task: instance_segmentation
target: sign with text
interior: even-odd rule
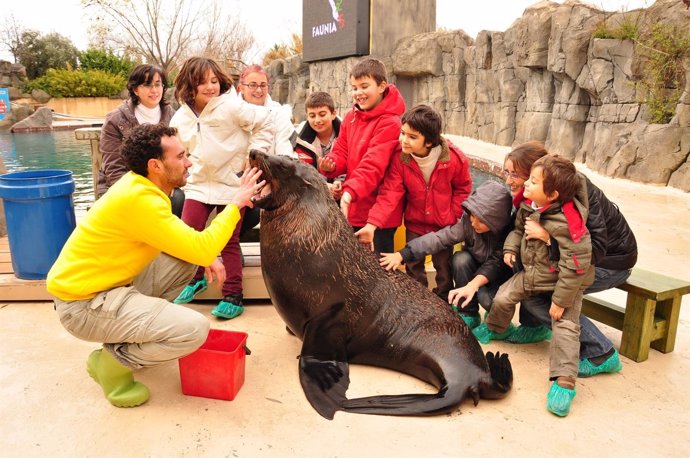
[[[4,88],[0,87],[0,120],[3,120],[10,111],[10,102],[8,88]]]
[[[365,55],[369,53],[370,0],[303,0],[303,61],[307,62],[351,56]]]

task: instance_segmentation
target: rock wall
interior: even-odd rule
[[[659,0],[647,9],[610,13],[576,0],[568,0],[562,4],[546,1],[534,4],[504,32],[481,31],[475,41],[461,30],[427,33],[401,39],[391,56],[376,56],[386,63],[391,81],[399,87],[409,107],[418,103],[429,103],[443,114],[446,132],[510,147],[531,139],[543,140],[551,152],[564,155],[604,175],[670,186],[690,192],[690,78],[685,77],[685,86],[674,117],[668,124],[652,124],[637,83],[645,69],[641,45],[628,40],[600,39],[591,38],[595,28],[604,22],[613,30],[624,21],[633,21],[643,33],[648,33],[652,24],[662,23],[677,27],[681,34],[690,35],[690,13],[681,0]],[[310,91],[324,90],[332,94],[342,116],[351,105],[348,72],[357,57],[306,64],[297,56],[287,60],[274,62],[270,68],[273,99],[292,105],[296,122],[304,119],[304,99]],[[686,75],[690,75],[690,56],[685,57]]]

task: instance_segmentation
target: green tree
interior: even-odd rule
[[[138,63],[126,56],[122,57],[117,55],[111,50],[106,50],[90,48],[81,53],[79,58],[80,64],[80,69],[85,70],[101,70],[116,75],[122,75],[126,79],[137,64]]]
[[[68,38],[56,33],[52,33],[44,36],[38,32],[33,30],[23,31],[21,35],[17,53],[18,62],[26,68],[27,76],[30,80],[42,76],[50,68],[57,69],[76,68],[78,64],[79,51]]]
[[[101,97],[117,95],[126,85],[126,77],[114,74],[98,69],[83,70],[61,69],[48,69],[44,75],[31,81],[27,85],[27,89],[30,90],[37,88],[45,91],[53,97]]]

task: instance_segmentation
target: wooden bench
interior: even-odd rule
[[[648,360],[650,347],[664,353],[672,352],[674,348],[678,324],[682,296],[690,292],[690,282],[685,281],[641,269],[635,268],[627,281],[617,288],[627,292],[626,306],[620,306],[588,294],[583,298],[582,313],[592,319],[606,324],[622,331],[622,335],[619,353],[637,362]]]

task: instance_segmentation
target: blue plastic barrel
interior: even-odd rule
[[[16,277],[23,279],[45,279],[49,270],[57,258],[64,244],[76,226],[73,197],[75,186],[71,170],[33,170],[0,175],[0,196],[3,200],[12,262]]]

